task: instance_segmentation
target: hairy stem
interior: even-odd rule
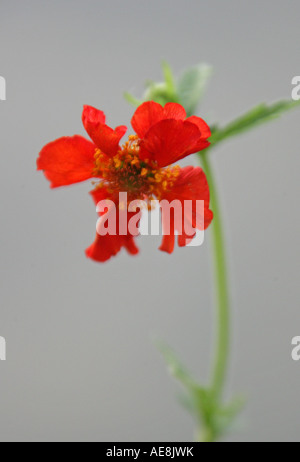
[[[216,330],[216,339],[215,356],[212,369],[211,385],[212,395],[215,403],[218,404],[222,399],[227,373],[229,359],[230,339],[230,304],[228,283],[225,246],[220,205],[213,171],[209,160],[210,150],[200,152],[200,158],[210,187],[211,207],[214,213],[214,218],[211,226],[212,246],[215,278],[216,318],[217,325]],[[206,429],[206,433],[210,434],[210,429]]]

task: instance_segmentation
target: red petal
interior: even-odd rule
[[[179,104],[175,103],[168,103],[163,107],[158,103],[152,101],[148,101],[140,105],[137,109],[131,121],[132,126],[138,136],[142,139],[146,134],[152,126],[156,124],[162,120],[167,119],[184,120],[186,117],[186,112],[184,108]]]
[[[96,238],[94,242],[86,251],[86,256],[91,259],[98,262],[102,263],[108,261],[112,257],[117,255],[123,247],[132,255],[135,255],[139,253],[139,250],[135,244],[133,236],[109,236],[111,235],[101,236],[96,233]]]
[[[137,108],[132,118],[131,123],[134,130],[141,139],[145,136],[151,126],[152,126],[158,122],[163,119],[163,107],[159,104],[153,101],[149,101],[142,104]]]
[[[94,157],[96,147],[93,143],[78,135],[72,137],[63,137],[46,145],[41,151],[37,163],[38,170],[43,170],[46,177],[51,183],[52,188],[68,185],[90,179],[93,175],[93,170],[95,166]]]
[[[125,240],[124,245],[125,248],[130,255],[136,255],[139,253],[139,249],[136,245],[133,237],[130,237]]]
[[[166,252],[170,254],[173,253],[175,245],[175,236],[174,234],[172,235],[164,235],[163,237],[161,247],[160,245],[159,250]]]
[[[162,120],[152,127],[147,133],[145,137],[141,142],[141,158],[157,161],[159,167],[163,167],[174,163],[190,154],[194,153],[208,147],[210,143],[205,139],[202,136],[198,127],[193,123],[187,121],[177,120]]]
[[[106,120],[106,117],[103,111],[101,111],[91,106],[85,105],[83,111],[82,116],[83,124],[87,129],[86,125],[90,128],[92,129],[94,125],[101,124],[105,124]]]
[[[170,233],[168,234],[164,234],[163,237],[161,245],[159,248],[159,250],[166,252],[170,254],[173,253],[175,245],[175,235],[174,216],[174,212],[171,208],[170,215],[170,223],[169,223],[165,223],[166,217],[164,213],[162,213],[162,219],[163,231],[165,230],[167,225],[169,224],[170,228]]]
[[[90,192],[90,194],[92,197],[96,206],[102,200],[109,199],[114,201],[115,202],[116,202],[114,198],[111,193],[110,194],[106,188],[107,187],[98,187],[96,188]]]
[[[184,107],[177,103],[167,103],[164,107],[164,119],[168,119],[185,120],[186,118],[186,112],[184,108]]]
[[[134,237],[128,233],[127,235],[108,235],[102,236],[97,233],[94,243],[86,250],[87,257],[99,262],[104,262],[108,260],[119,253],[123,247],[127,250],[129,254],[134,255],[138,254],[139,250],[135,244]],[[117,212],[116,229],[119,230],[119,214],[118,203],[105,187],[103,188],[96,188],[91,194],[96,205],[102,200],[109,199],[116,203]],[[137,214],[133,213],[128,213],[127,218],[127,226],[130,219]]]
[[[87,132],[91,138],[100,150],[109,156],[113,156],[117,154],[117,153],[120,148],[119,143],[121,138],[123,137],[127,130],[127,127],[123,126],[119,126],[114,130],[110,127],[105,124],[105,116],[103,112],[96,109],[90,106],[84,106],[82,117],[83,124]]]
[[[202,230],[207,229],[213,218],[213,213],[209,208],[210,196],[209,189],[206,177],[203,171],[200,167],[184,167],[181,171],[171,191],[165,193],[162,199],[166,199],[170,203],[174,200],[179,200],[182,204],[182,210],[184,210],[184,201],[187,200],[192,201],[193,212],[191,218],[191,226],[195,229],[197,228]],[[191,236],[186,235],[184,232],[184,213],[182,216],[181,226],[179,227],[177,222],[175,220],[173,209],[171,209],[170,235],[164,236],[160,250],[161,250],[171,253],[174,247],[174,230],[180,231],[180,227],[182,228],[182,234],[178,236],[178,242],[180,246],[186,246],[191,240]],[[204,217],[197,215],[196,202],[198,200],[204,200]],[[162,209],[162,214],[163,228],[166,228],[163,223],[166,219]]]
[[[197,125],[200,131],[201,135],[201,137],[205,138],[209,138],[211,136],[211,132],[210,128],[204,120],[199,117],[195,116],[192,116],[186,119],[186,121],[188,121]]]

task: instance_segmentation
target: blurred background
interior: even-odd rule
[[[52,192],[42,174],[35,171],[36,157],[44,144],[63,135],[84,134],[81,119],[82,104],[89,104],[105,110],[110,125],[130,124],[133,109],[122,97],[126,89],[141,97],[146,79],[161,80],[161,60],[166,59],[178,74],[188,67],[203,62],[211,64],[215,72],[199,114],[209,122],[225,123],[259,102],[291,97],[291,79],[299,73],[300,34],[299,29],[300,2],[296,0],[226,0],[126,0],[51,0],[0,0],[0,73],[7,81],[7,102],[0,102],[1,286],[0,334],[7,341],[7,361],[0,362],[0,440],[4,442],[25,441],[155,441],[192,441],[195,424],[177,400],[181,388],[170,376],[152,340],[158,338],[171,345],[200,381],[207,381],[212,350],[213,328],[213,306],[208,232],[204,246],[178,249],[170,256],[157,251],[161,239],[147,236],[139,239],[141,255],[132,259],[125,252],[102,266],[85,259],[84,250],[93,241],[97,216],[88,192],[91,188],[90,182]],[[299,441],[300,411],[300,364],[291,360],[291,338],[300,334],[299,283],[299,127],[300,113],[295,111],[285,115],[279,120],[225,143],[212,154],[224,208],[233,290],[233,352],[227,395],[244,392],[249,403],[226,441]],[[196,164],[197,159],[191,156],[187,163]]]

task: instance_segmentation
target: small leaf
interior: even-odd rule
[[[212,135],[210,139],[212,147],[218,143],[230,137],[238,135],[259,125],[279,117],[284,112],[295,107],[300,106],[300,101],[281,101],[272,105],[260,104],[242,116],[236,119],[223,128],[213,127],[212,131]]]
[[[227,431],[236,416],[240,411],[244,404],[245,400],[240,398],[235,399],[230,403],[226,405],[222,405],[216,398],[213,389],[201,387],[194,379],[186,369],[173,351],[167,346],[160,342],[156,342],[158,348],[163,355],[165,360],[169,367],[171,374],[182,384],[185,389],[185,393],[180,396],[180,402],[191,414],[195,419],[203,434],[209,434],[212,440],[216,440]]]
[[[243,396],[237,396],[227,405],[222,408],[224,409],[221,409],[220,415],[226,416],[229,421],[233,420],[236,416],[237,414],[241,412],[244,407],[246,402],[246,398]]]
[[[200,386],[186,369],[171,348],[160,342],[156,342],[158,348],[162,354],[169,368],[171,375],[181,383],[185,389],[186,393],[182,395],[180,401],[184,406],[194,417],[198,423],[204,422],[206,423],[211,420],[211,416],[214,412],[214,403],[212,400],[211,390]]]
[[[154,101],[162,105],[163,106],[169,102],[177,102],[177,97],[175,93],[171,91],[170,90],[165,82],[155,83],[151,82],[147,82],[147,89],[144,95],[145,102],[146,101]]]
[[[163,61],[162,64],[162,68],[166,86],[169,96],[170,94],[176,96],[176,91],[175,80],[173,74],[173,72],[169,64],[165,61]]]
[[[216,431],[219,436],[223,435],[228,432],[233,423],[237,416],[242,410],[245,404],[246,399],[240,396],[233,399],[228,405],[218,408],[215,413],[214,420],[214,424]]]
[[[169,368],[171,375],[182,383],[189,391],[193,390],[198,387],[196,382],[177,357],[171,348],[170,348],[161,342],[156,342],[157,347],[162,354]]]
[[[178,85],[178,95],[180,102],[185,108],[189,117],[195,113],[198,105],[203,96],[205,90],[208,82],[212,74],[212,67],[206,64],[201,64],[186,71],[181,78]]]
[[[138,99],[132,95],[128,92],[125,92],[124,94],[124,98],[132,105],[136,107],[137,107],[144,102],[143,101]]]

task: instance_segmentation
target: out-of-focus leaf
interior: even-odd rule
[[[255,107],[247,113],[236,119],[223,128],[219,128],[216,126],[212,128],[212,135],[210,139],[212,147],[224,140],[230,137],[238,135],[259,125],[279,117],[282,113],[290,109],[300,106],[300,101],[281,101],[272,105],[262,104]]]
[[[169,95],[173,95],[174,98],[176,98],[176,89],[175,80],[172,69],[171,68],[169,64],[165,61],[163,61],[162,64],[162,68],[165,81],[165,84]]]
[[[146,82],[146,91],[144,97],[145,101],[154,101],[164,106],[166,104],[169,102],[178,102],[178,98],[177,93],[175,81],[171,68],[167,62],[163,62],[162,66],[164,78],[164,82],[158,82],[158,83],[151,81]]]
[[[163,107],[166,103],[171,102],[176,102],[176,99],[173,94],[169,92],[167,86],[165,82],[157,83],[150,82],[152,83],[148,83],[148,87],[144,95],[145,102],[146,101],[154,101],[162,105]]]
[[[199,428],[203,428],[203,435],[200,436],[205,440],[210,438],[214,440],[222,436],[228,429],[237,415],[241,410],[244,404],[245,400],[240,398],[235,399],[227,405],[222,405],[216,399],[212,389],[201,387],[194,379],[186,369],[171,348],[160,342],[156,342],[158,348],[162,354],[166,362],[173,377],[179,381],[185,389],[185,393],[180,396],[180,402],[191,414],[195,419]]]
[[[160,342],[156,342],[158,348],[162,354],[169,368],[171,375],[183,385],[187,393],[181,399],[182,402],[189,411],[195,416],[198,421],[207,421],[212,413],[214,405],[212,398],[211,390],[203,388],[197,383],[178,358],[172,349]]]
[[[220,407],[215,414],[214,421],[215,419],[215,427],[219,435],[221,435],[228,432],[229,428],[233,423],[238,414],[240,413],[245,405],[246,399],[243,397],[237,397],[230,402],[227,406]]]
[[[197,66],[192,68],[185,71],[183,75],[179,81],[177,89],[179,101],[185,108],[187,112],[188,116],[194,115],[196,111],[198,105],[203,96],[205,90],[208,82],[212,74],[212,67],[206,64],[201,64]]]
[[[182,383],[189,391],[193,390],[198,387],[196,382],[174,353],[173,350],[161,342],[156,342],[157,347],[162,354],[169,368],[171,375]]]
[[[132,105],[136,107],[137,107],[144,102],[135,97],[128,92],[125,92],[124,94],[124,98]]]

